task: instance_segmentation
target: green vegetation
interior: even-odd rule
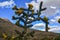
[[[59,36],[54,39],[56,40],[60,40],[60,36]]]

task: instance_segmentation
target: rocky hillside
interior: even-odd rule
[[[17,36],[17,33],[14,31],[16,30],[20,32],[22,32],[24,29],[21,27],[19,27],[10,22],[9,20],[0,18],[0,34],[1,36],[4,32],[5,33],[9,36],[13,34],[16,36]],[[35,37],[30,37],[29,35],[28,40],[55,40],[56,37],[60,36],[60,34],[58,34],[50,32],[39,31],[39,30],[27,29],[27,33],[31,32],[32,31],[36,32],[32,35]],[[0,39],[3,40],[1,37]]]
[[[14,30],[18,30],[20,32],[24,29],[22,28],[17,26],[11,23],[9,20],[0,18],[0,34],[7,33],[7,35],[15,34],[16,35]]]

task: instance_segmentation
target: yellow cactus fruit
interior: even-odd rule
[[[19,15],[24,11],[21,9],[18,10],[17,9],[15,13]]]
[[[16,38],[14,37],[16,36],[12,35],[12,39]]]
[[[17,10],[16,12],[20,14],[21,14],[23,10]]]
[[[21,14],[23,12],[24,8],[20,8],[19,10],[16,10],[16,13]]]
[[[48,19],[45,15],[43,19],[46,21],[48,21]]]
[[[3,37],[4,39],[8,37],[7,36],[4,32],[3,34]]]
[[[24,10],[24,8],[20,8],[20,10]]]
[[[15,36],[13,35],[12,35],[10,40],[14,40]]]
[[[32,10],[33,6],[32,4],[28,4],[30,10],[31,8]]]

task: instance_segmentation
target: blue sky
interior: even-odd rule
[[[41,1],[43,1],[44,3],[43,3],[43,7],[47,7],[47,10],[43,12],[42,13],[41,17],[46,16],[49,18],[49,22],[50,22],[49,27],[51,28],[50,31],[54,31],[55,32],[56,29],[58,33],[58,30],[60,30],[60,24],[57,21],[60,18],[60,12],[59,11],[60,11],[60,5],[59,5],[60,1],[59,0],[54,0],[53,2],[52,0],[0,0],[0,18],[6,18],[6,19],[9,19],[12,23],[15,23],[14,20],[12,20],[12,16],[16,14],[14,14],[14,10],[12,10],[12,8],[14,5],[17,5],[17,6],[19,8],[19,7],[24,7],[25,8],[29,7],[27,6],[28,4],[32,4],[35,7],[33,9],[35,9],[35,11],[39,9],[39,4]],[[40,30],[41,29],[41,30],[44,30],[45,26],[44,26],[45,24],[42,21],[39,22],[39,21],[37,21],[32,24],[35,25],[31,28]],[[37,24],[40,24],[40,25],[38,25],[38,27],[36,27]],[[57,28],[57,29],[54,28]],[[54,30],[51,30],[54,29]],[[57,29],[59,29],[57,30]],[[56,3],[56,4],[55,4]],[[59,31],[60,32],[60,31]]]

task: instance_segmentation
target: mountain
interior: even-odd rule
[[[0,34],[6,33],[8,36],[11,36],[11,34],[15,34],[13,35],[17,36],[17,33],[14,31],[16,30],[20,32],[22,32],[24,29],[21,27],[19,27],[15,25],[12,23],[7,19],[0,18]],[[53,40],[60,35],[60,34],[55,33],[51,32],[39,31],[40,30],[29,29],[28,27],[27,32],[28,33],[32,31],[34,31],[34,32],[33,36],[35,37],[33,37],[29,36],[28,39],[29,40]],[[4,39],[2,39],[0,38],[2,40]]]

